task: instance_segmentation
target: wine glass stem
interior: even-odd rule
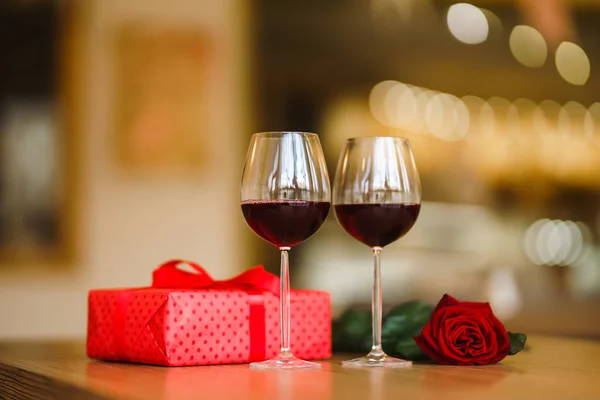
[[[281,347],[280,356],[291,356],[290,347],[290,299],[289,260],[289,256],[288,252],[291,248],[287,247],[281,247],[280,285],[280,316],[281,338]]]
[[[382,289],[381,278],[380,257],[382,249],[381,247],[373,247],[374,265],[374,277],[372,295],[372,338],[373,344],[371,354],[375,355],[379,353],[383,354],[381,343],[382,310]]]

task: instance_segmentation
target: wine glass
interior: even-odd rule
[[[405,138],[393,137],[360,137],[347,140],[338,163],[334,185],[333,199],[336,216],[341,226],[354,238],[372,248],[374,257],[374,279],[372,293],[372,331],[373,345],[370,353],[366,356],[343,362],[343,366],[354,367],[403,367],[411,365],[410,361],[389,357],[383,350],[381,344],[382,302],[380,259],[383,247],[399,239],[411,229],[419,213],[421,197],[420,182],[409,141]]]
[[[296,132],[268,132],[254,134],[251,140],[242,177],[241,190],[241,206],[246,222],[255,233],[263,239],[279,248],[281,252],[280,326],[281,330],[281,351],[275,359],[249,364],[253,368],[265,369],[278,368],[290,369],[297,368],[321,368],[320,364],[297,359],[290,351],[290,333],[289,264],[288,251],[294,246],[307,239],[317,231],[326,219],[330,206],[330,184],[324,157],[318,136],[312,133]]]

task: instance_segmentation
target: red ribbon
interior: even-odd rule
[[[131,290],[122,290],[124,291],[119,291],[117,299],[117,304],[113,318],[113,324],[115,332],[114,337],[114,348],[116,357],[121,360],[127,361],[128,355],[125,335],[126,317],[127,309],[131,301]]]
[[[274,275],[264,270],[264,266],[258,266],[246,271],[235,277],[227,280],[214,280],[202,267],[195,263],[188,261],[175,259],[164,263],[153,272],[153,278],[152,287],[159,288],[190,289],[230,289],[247,291],[248,290],[263,292],[267,291],[279,296],[279,279]],[[181,264],[186,264],[193,268],[196,272],[191,272],[176,268]]]
[[[257,361],[264,360],[266,347],[264,292],[270,292],[279,296],[279,278],[264,270],[263,266],[257,266],[231,279],[219,281],[214,279],[200,266],[192,262],[181,260],[171,260],[158,267],[153,273],[152,288],[189,289],[223,289],[240,290],[247,293],[249,302],[250,361]],[[126,311],[130,301],[130,291],[122,291],[117,300],[118,305],[114,317],[115,330],[119,333],[115,334],[115,352],[118,359],[127,360],[127,349],[124,332]],[[181,264],[186,264],[192,267],[196,272],[191,272],[176,268]]]

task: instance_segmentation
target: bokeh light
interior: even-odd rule
[[[487,102],[494,111],[495,123],[495,129],[494,134],[504,136],[509,136],[513,134],[510,130],[505,128],[510,124],[515,124],[514,118],[518,118],[518,113],[513,109],[511,112],[512,103],[506,99],[498,96],[494,96],[489,98]]]
[[[600,138],[598,134],[597,136],[597,131],[600,127],[600,103],[594,102],[588,109],[586,113],[584,127],[586,135],[595,145],[600,145]]]
[[[584,85],[588,80],[590,73],[590,64],[588,56],[582,48],[574,43],[568,42],[564,42],[559,45],[556,52],[555,59],[556,66],[559,73],[564,80],[574,85]]]
[[[520,137],[521,129],[521,125],[522,117],[519,108],[513,102],[508,108],[506,114],[506,130],[508,135],[514,138]]]
[[[579,222],[545,219],[541,219],[532,223],[527,230],[524,237],[524,249],[527,256],[535,265],[545,265],[576,266],[578,260],[583,252],[588,239],[582,227],[585,225]]]
[[[556,140],[569,138],[569,142],[562,142],[561,146],[568,146],[579,149],[588,141],[600,146],[600,106],[600,102],[592,104],[589,108],[575,101],[569,101],[563,105],[553,100],[544,100],[538,104],[529,98],[518,98],[512,102],[505,98],[496,96],[486,100],[477,96],[467,95],[460,98],[450,94],[392,80],[377,83],[370,92],[369,103],[371,113],[377,122],[389,128],[402,129],[408,133],[429,134],[442,141],[453,142],[462,140],[477,141],[484,139],[531,141],[532,133],[548,145],[542,152],[547,162],[543,168],[549,168],[555,155],[550,149],[556,146]]]
[[[437,137],[445,135],[442,132],[444,128],[444,121],[449,117],[446,115],[448,108],[452,106],[443,101],[449,99],[441,93],[436,93],[428,102],[426,110],[426,123],[427,131]]]
[[[456,141],[461,139],[468,133],[470,120],[469,111],[464,103],[456,97],[445,93],[438,93],[429,100],[425,115],[427,128],[430,133],[441,140],[448,141]]]
[[[489,138],[494,133],[495,119],[494,111],[485,100],[477,96],[468,95],[462,97],[461,100],[468,110],[470,122],[469,127],[469,132],[466,138],[471,141]]]
[[[447,25],[452,35],[458,40],[467,44],[476,44],[484,42],[488,38],[489,28],[488,21],[483,11],[477,7],[466,3],[453,4],[448,10],[447,15]]]
[[[478,121],[480,130],[483,137],[490,137],[495,134],[496,123],[497,124],[495,111],[490,104],[486,102],[482,107],[479,114]]]
[[[393,128],[405,128],[412,120],[415,116],[416,112],[416,97],[411,88],[411,87],[403,83],[398,82],[389,89],[385,97],[385,109],[386,119]]]
[[[558,120],[558,132],[565,137],[570,135],[585,125],[585,118],[588,111],[582,104],[574,101],[569,101],[560,109]]]
[[[532,27],[524,25],[517,25],[512,31],[510,35],[509,42],[510,50],[517,61],[526,66],[534,68],[544,66],[547,56],[547,46],[542,34]]]
[[[514,134],[518,134],[520,139],[529,139],[534,132],[533,123],[534,114],[537,108],[537,104],[532,100],[525,98],[518,98],[513,102],[513,106],[517,113],[518,122],[513,124],[510,128],[514,129]]]
[[[558,129],[555,122],[558,121],[559,114],[562,109],[561,105],[557,102],[550,100],[543,100],[536,108],[533,113],[533,128],[542,140],[555,135]]]
[[[479,8],[484,14],[488,22],[488,39],[493,38],[501,38],[503,30],[503,25],[500,19],[496,14],[491,11],[487,9]]]
[[[419,92],[417,96],[417,113],[416,117],[413,121],[412,128],[415,132],[426,134],[428,133],[426,119],[427,106],[436,92],[431,90],[424,89]]]
[[[390,89],[400,83],[396,81],[389,80],[378,83],[374,86],[370,93],[369,100],[369,104],[370,110],[372,114],[377,121],[383,125],[387,126],[391,126],[390,120],[388,122],[385,104],[388,93]]]

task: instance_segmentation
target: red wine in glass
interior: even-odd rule
[[[312,236],[323,224],[330,208],[331,198],[329,178],[324,156],[318,135],[304,132],[264,132],[253,135],[249,147],[244,168],[240,190],[240,197],[242,213],[249,227],[260,237],[278,248],[281,256],[280,273],[280,291],[279,302],[281,345],[279,354],[274,359],[252,362],[249,367],[260,369],[280,369],[321,368],[320,364],[299,359],[292,354],[290,343],[290,311],[289,252],[291,248]]]
[[[348,138],[340,156],[334,186],[333,202],[337,218],[344,230],[357,240],[370,247],[373,253],[372,325],[372,337],[373,345],[369,354],[365,356],[342,362],[343,367],[374,367],[397,368],[411,365],[410,361],[389,357],[383,350],[381,342],[382,318],[382,293],[381,254],[384,247],[401,238],[412,228],[420,212],[421,194],[419,177],[409,141],[405,138],[393,137],[371,137]]]
[[[299,200],[287,201],[270,201],[246,201],[241,203],[242,212],[250,228],[260,237],[278,247],[293,247],[310,237],[321,227],[327,216],[330,206],[330,202],[306,201]]]
[[[339,204],[335,205],[335,211],[339,222],[346,231],[357,240],[371,247],[383,247],[397,240],[406,234],[413,226],[418,216],[420,209],[420,204],[408,203],[364,203],[360,204]]]

